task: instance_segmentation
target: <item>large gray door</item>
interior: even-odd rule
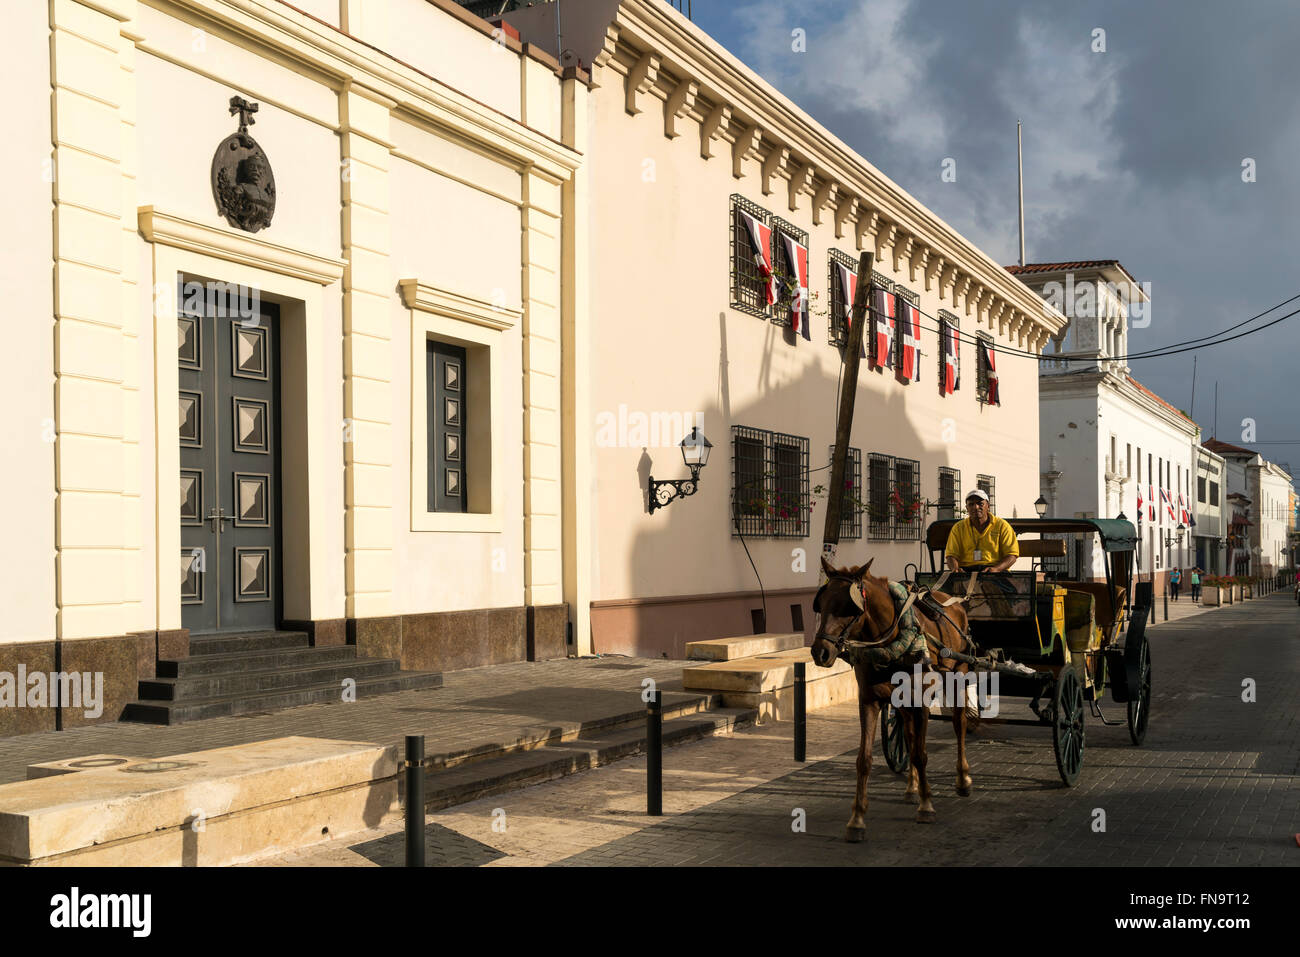
[[[193,632],[274,629],[279,621],[279,469],[278,308],[220,284],[209,284],[200,300],[190,285],[178,294],[179,354],[182,624]]]

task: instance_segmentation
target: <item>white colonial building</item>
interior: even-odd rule
[[[1152,576],[1159,592],[1171,568],[1189,568],[1194,558],[1191,541],[1193,452],[1199,439],[1199,429],[1187,415],[1136,381],[1125,360],[1130,317],[1143,316],[1150,297],[1117,260],[1034,264],[1006,267],[1054,306],[1060,303],[1070,320],[1068,328],[1054,342],[1040,363],[1040,452],[1043,496],[1047,499],[1050,517],[1113,518],[1122,515],[1140,524],[1139,572]],[[1064,562],[1072,576],[1104,578],[1099,549],[1088,555],[1078,540]]]
[[[1225,574],[1227,566],[1225,553],[1228,525],[1231,515],[1226,499],[1227,463],[1225,458],[1203,445],[1196,449],[1196,485],[1193,536],[1193,563],[1210,574]]]
[[[1280,465],[1266,460],[1256,451],[1210,438],[1204,446],[1225,458],[1228,481],[1228,496],[1234,506],[1234,514],[1229,520],[1226,570],[1234,574],[1269,575],[1288,565],[1288,532],[1291,525],[1292,477]]]

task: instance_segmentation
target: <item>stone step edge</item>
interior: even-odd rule
[[[186,684],[195,684],[249,679],[254,680],[274,676],[298,675],[312,679],[301,685],[285,685],[282,690],[295,690],[299,687],[308,687],[328,685],[331,679],[320,679],[321,672],[351,670],[376,671],[376,674],[346,675],[341,677],[354,677],[359,683],[362,679],[402,673],[398,659],[344,659],[336,662],[325,662],[268,669],[256,669],[244,672],[193,675],[176,677],[170,676],[138,679],[139,685],[156,685],[174,688]],[[201,698],[172,698],[158,699],[154,698],[137,700],[164,701],[182,703],[205,700]],[[260,689],[249,689],[245,692],[231,692],[236,695],[260,693]],[[206,695],[206,699],[226,697],[229,695]],[[382,665],[383,672],[377,672]]]
[[[612,730],[639,723],[644,726],[646,711],[643,705],[636,710],[523,734],[510,743],[492,743],[459,750],[426,755],[426,765],[433,771],[447,770],[468,764],[498,759],[511,755],[569,742],[594,732]],[[683,692],[664,692],[665,696],[669,694],[690,696],[685,700],[674,702],[664,701],[662,711],[665,724],[670,720],[706,713],[723,707],[722,694],[717,692],[687,690]]]
[[[686,658],[693,660],[714,661],[731,661],[783,651],[794,650],[805,645],[805,638],[802,632],[768,633],[730,637],[688,642],[685,647]],[[758,645],[762,649],[733,657],[730,653],[735,646]]]
[[[683,668],[682,683],[687,691],[721,694],[768,692],[793,686],[797,661],[791,657],[763,664],[759,669],[740,669],[736,666],[749,662],[756,662],[768,655],[756,655],[724,661],[710,661]],[[852,670],[844,661],[838,660],[829,668],[818,667],[808,660],[805,675],[809,684],[837,676]],[[789,651],[777,654],[789,655]],[[804,648],[793,651],[808,651]]]
[[[570,741],[525,752],[517,752],[489,761],[426,775],[425,810],[432,812],[493,795],[531,786],[605,765],[645,752],[646,734],[643,726],[639,731],[633,728],[617,729],[602,735],[575,738]],[[757,717],[755,710],[722,708],[700,714],[663,721],[662,743],[665,748],[736,730],[754,723]]]

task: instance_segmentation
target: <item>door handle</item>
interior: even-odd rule
[[[212,522],[212,530],[219,534],[224,528],[224,523],[233,520],[233,516],[226,516],[223,508],[212,507],[209,511],[206,519]]]

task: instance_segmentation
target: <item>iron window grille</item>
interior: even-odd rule
[[[980,331],[977,335],[977,372],[976,393],[977,401],[981,403],[987,403],[989,386],[987,350],[993,348],[994,343],[992,337]]]
[[[960,494],[961,474],[959,470],[948,467],[940,467],[938,471],[938,499],[937,520],[953,520],[960,517],[958,510]]]
[[[807,438],[742,426],[732,426],[733,446],[733,536],[788,538],[808,537],[811,508],[808,472],[809,442]]]
[[[996,514],[995,478],[988,475],[981,475],[977,474],[977,487],[985,492],[989,498],[989,508],[990,512]]]
[[[893,343],[894,369],[899,369],[903,367],[903,337],[901,324],[902,316],[902,311],[896,304],[896,325]],[[895,284],[894,293],[897,298],[904,299],[919,309],[920,298],[918,294],[900,285]],[[923,354],[920,349],[918,336],[917,357],[917,362],[922,361]]]
[[[840,540],[857,540],[862,538],[862,473],[861,450],[850,446],[846,460],[845,487],[841,507]],[[829,456],[833,461],[836,447],[832,444],[829,448]]]
[[[869,343],[867,348],[870,364],[875,367],[878,363],[877,348],[877,337],[870,333],[876,321],[886,321],[885,317],[875,312],[874,307],[874,293],[877,288],[882,289],[887,292],[893,292],[894,288],[893,281],[873,269],[871,276],[871,283],[869,307],[872,318],[871,323],[865,331],[868,335]],[[895,311],[897,318],[897,307]],[[897,332],[897,325],[894,330]]]
[[[838,347],[846,346],[848,339],[848,312],[837,266],[843,265],[855,274],[859,263],[848,255],[836,249],[831,249],[829,254],[828,279],[830,314],[828,325],[828,343]]]
[[[945,356],[950,332],[956,332],[958,337],[956,354],[954,358],[955,373],[954,378],[954,392],[960,389],[961,358],[959,317],[951,312],[942,309],[938,311],[939,325],[940,347],[938,351],[938,385],[942,396],[945,379]]]
[[[892,457],[874,452],[869,454],[868,463],[868,538],[872,541],[892,541],[892,526],[889,499],[893,468]]]
[[[919,541],[926,516],[925,503],[921,498],[920,463],[916,460],[896,458],[894,462],[894,481],[891,493],[891,506],[895,541]]]
[[[769,314],[766,302],[766,283],[755,257],[759,254],[755,248],[748,229],[740,214],[742,210],[766,225],[770,215],[763,209],[739,194],[733,194],[730,198],[729,216],[730,220],[731,308],[761,318],[767,318]]]
[[[795,263],[791,262],[781,234],[787,235],[806,248],[808,247],[808,233],[774,215],[770,216],[773,272],[778,278],[778,300],[774,305],[770,319],[774,324],[790,327],[792,323],[790,307],[796,291],[798,279]]]

